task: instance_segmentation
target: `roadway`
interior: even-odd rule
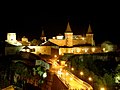
[[[51,71],[55,73],[58,77],[69,89],[70,90],[74,90],[72,89],[79,90],[93,90],[92,86],[78,78],[70,72],[66,70],[62,67],[65,67],[60,65],[54,60],[55,59],[51,60],[52,66]]]

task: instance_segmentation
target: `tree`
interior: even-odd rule
[[[24,80],[28,80],[26,79],[32,76],[30,71],[27,65],[21,62],[16,62],[18,63],[12,63],[10,67],[11,68],[10,71],[11,69],[11,74],[12,78],[11,78],[14,84],[15,84],[20,87],[22,87]]]
[[[44,67],[40,66],[35,66],[37,67],[33,68],[34,75],[39,75],[40,76],[39,83],[42,84],[43,83],[45,78],[47,78],[43,75],[46,73],[46,69]]]
[[[31,46],[35,46],[39,45],[40,41],[36,40],[38,39],[33,39],[31,42]]]
[[[41,44],[43,42],[41,40],[33,39],[31,42],[31,46],[37,46]]]
[[[108,90],[113,90],[115,86],[115,80],[112,75],[113,74],[109,74],[105,73],[103,77],[106,83],[107,87],[108,88],[110,89]]]

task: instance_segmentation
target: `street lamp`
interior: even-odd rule
[[[80,74],[82,76],[85,74],[81,71]]]
[[[55,59],[57,56],[58,55],[54,55]]]
[[[75,68],[71,68],[72,72],[74,69]]]
[[[87,79],[90,81],[92,81],[92,78],[90,77]]]
[[[105,88],[103,87],[101,87],[100,90],[105,90]]]
[[[81,79],[83,79],[83,76],[84,74],[81,70],[80,75]]]

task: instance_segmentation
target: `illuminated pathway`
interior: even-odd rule
[[[51,70],[54,72],[55,72],[55,73],[58,77],[66,86],[67,88],[68,86],[69,90],[74,90],[72,89],[79,90],[93,90],[93,88],[91,87],[92,86],[78,78],[70,72],[61,68],[63,67],[61,66],[56,62],[54,60],[53,65],[53,66]]]
[[[67,71],[63,70],[58,70],[60,71],[56,72],[56,74],[59,78],[59,80],[60,78],[62,82],[70,89],[83,90],[92,90],[92,87],[90,85],[83,81],[78,78],[71,73]]]

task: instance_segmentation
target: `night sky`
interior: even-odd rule
[[[26,13],[24,12],[15,12],[15,10],[10,11],[9,9],[7,14],[3,17],[5,25],[3,29],[0,31],[1,37],[2,39],[2,35],[4,32],[4,36],[6,39],[6,33],[9,32],[16,32],[17,34],[17,39],[19,39],[24,36],[28,37],[29,40],[35,39],[33,38],[39,39],[42,30],[44,30],[46,37],[50,38],[50,37],[58,35],[60,33],[64,35],[65,30],[67,25],[68,20],[70,23],[71,28],[74,34],[80,34],[84,35],[87,31],[89,23],[90,24],[93,32],[94,34],[94,39],[98,44],[103,42],[104,41],[108,40],[114,43],[120,43],[120,37],[119,39],[120,31],[120,16],[119,12],[120,10],[117,5],[115,6],[111,6],[111,4],[105,4],[103,5],[96,5],[89,7],[85,8],[85,6],[84,5],[80,7],[74,8],[70,7],[62,9],[60,8],[56,10],[54,7],[54,9],[50,8],[52,9],[46,8],[48,9],[43,9],[35,10],[37,11],[32,10],[31,14],[24,14]],[[39,14],[33,14],[35,12],[39,12]],[[81,3],[80,5],[82,5]],[[30,9],[29,12],[30,13]]]

